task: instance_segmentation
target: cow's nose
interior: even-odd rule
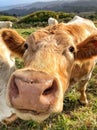
[[[58,92],[58,87],[56,79],[52,77],[47,74],[42,72],[30,71],[23,71],[25,72],[20,72],[16,74],[13,75],[10,81],[8,89],[8,96],[10,103],[12,106],[13,107],[20,110],[30,110],[34,112],[40,113],[41,112],[45,112],[49,110],[52,105],[54,105],[57,96],[56,95],[57,90]]]

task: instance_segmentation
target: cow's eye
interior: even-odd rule
[[[68,51],[74,54],[75,50],[76,49],[72,46],[70,46],[70,47],[65,49],[64,51],[63,49],[62,55],[65,55]]]
[[[76,49],[72,46],[70,46],[69,49],[69,51],[73,53],[75,50]]]
[[[25,49],[28,49],[28,43],[25,43],[24,46]]]

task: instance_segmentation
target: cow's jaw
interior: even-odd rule
[[[29,111],[24,112],[17,110],[15,110],[16,114],[20,119],[27,120],[33,120],[39,122],[41,122],[49,117],[50,114],[49,113],[47,114],[33,114],[33,112],[29,112]]]

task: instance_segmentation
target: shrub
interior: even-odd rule
[[[75,14],[71,14],[62,12],[46,11],[39,11],[35,12],[26,16],[22,17],[16,24],[16,26],[20,27],[19,26],[22,28],[23,27],[27,28],[25,27],[39,26],[47,26],[48,24],[48,18],[51,17],[55,18],[56,19],[60,22],[67,22],[72,19],[72,18],[74,15]]]
[[[18,19],[12,16],[5,16],[1,15],[0,17],[0,21],[8,21],[17,22],[18,20]]]

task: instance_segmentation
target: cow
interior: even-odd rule
[[[12,28],[13,23],[10,21],[0,21],[0,28]]]
[[[48,20],[48,25],[57,25],[58,23],[58,21],[54,18],[50,17]]]
[[[49,117],[53,113],[61,112],[63,108],[63,104],[64,96],[69,89],[76,83],[78,82],[79,84],[80,99],[79,99],[81,104],[86,105],[88,104],[86,93],[86,87],[91,76],[94,67],[96,62],[97,54],[97,30],[94,24],[89,20],[79,17],[74,20],[74,19],[66,24],[62,23],[55,25],[46,27],[35,32],[28,37],[24,45],[26,48],[25,52],[22,53],[24,61],[24,68],[15,71],[10,77],[7,87],[7,104],[15,111],[16,115],[22,119],[26,120],[30,120],[30,119],[38,121],[42,121]],[[3,35],[3,41],[7,44],[6,36]],[[11,48],[10,48],[13,52],[15,51]],[[14,48],[15,46],[13,41]]]
[[[15,30],[5,29],[1,29],[0,32],[0,122],[6,123],[6,124],[10,123],[16,119],[17,117],[14,112],[12,108],[8,107],[7,103],[6,102],[6,94],[7,84],[10,76],[13,71],[15,71],[15,58],[16,56],[22,57],[22,52],[24,52],[25,47],[23,46],[25,42],[25,39],[20,36]],[[7,39],[7,44],[4,44],[3,37],[4,36],[6,42]],[[18,56],[17,53],[17,52],[14,51],[14,54],[11,50],[10,52],[11,49],[16,50],[18,51]],[[5,36],[6,34],[6,38]],[[14,42],[13,40],[14,38]],[[19,49],[20,48],[22,49]]]

